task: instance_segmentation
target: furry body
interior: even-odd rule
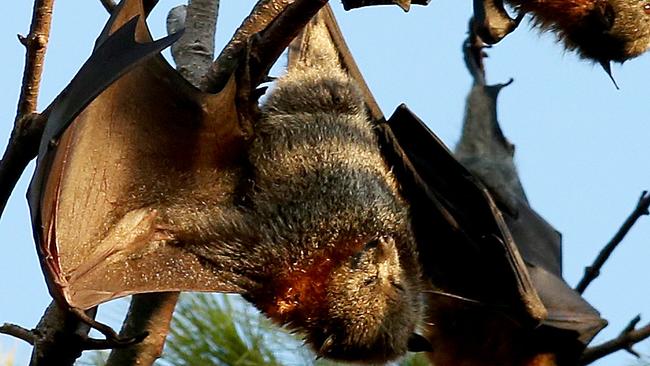
[[[581,57],[591,59],[603,64],[611,61],[622,62],[638,56],[646,51],[650,46],[650,2],[642,0],[505,0],[510,4],[516,7],[519,11],[530,12],[541,29],[555,31],[568,49],[576,50]]]
[[[216,182],[214,192],[198,196],[181,194],[177,200],[161,211],[161,225],[176,241],[211,264],[243,292],[244,296],[275,321],[301,333],[320,356],[359,362],[382,362],[397,358],[405,353],[420,318],[419,267],[406,204],[399,195],[397,185],[380,153],[376,136],[366,114],[363,99],[355,83],[340,67],[337,55],[324,25],[312,25],[306,29],[309,48],[278,82],[262,108],[262,118],[254,124],[255,136],[247,156],[248,170],[232,173],[241,177],[232,199],[216,197],[225,190]]]

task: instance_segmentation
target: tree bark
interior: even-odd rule
[[[185,29],[183,36],[172,47],[172,55],[177,65],[177,69],[189,82],[198,87],[202,78],[206,75],[214,59],[214,50],[215,34],[219,5],[219,0],[190,0],[187,6],[182,5],[174,8],[169,12],[167,19],[167,33],[173,33],[183,28]]]
[[[143,341],[125,348],[113,349],[105,366],[138,365],[142,366],[151,365],[161,356],[175,306],[179,296],[178,292],[133,295],[129,310],[120,332],[122,337],[134,334],[140,334],[145,331],[149,334]]]

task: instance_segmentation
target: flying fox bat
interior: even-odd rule
[[[301,36],[292,47],[289,75],[278,82],[256,121],[242,120],[256,113],[243,113],[237,90],[242,86],[234,76],[218,94],[203,93],[191,86],[158,53],[179,35],[152,42],[144,20],[147,10],[140,0],[124,0],[110,18],[89,60],[52,106],[28,196],[38,253],[51,294],[63,308],[85,309],[128,294],[167,291],[203,291],[240,293],[277,322],[296,327],[320,355],[337,359],[383,361],[396,358],[408,350],[428,350],[428,345],[414,332],[422,317],[421,297],[427,293],[446,294],[487,304],[519,324],[534,328],[545,316],[545,310],[502,215],[485,187],[455,160],[443,144],[403,105],[386,121],[365,84],[327,7],[317,18],[326,26],[323,37]],[[326,63],[320,65],[319,45],[330,44]]]
[[[431,326],[428,335],[432,343],[438,345],[430,357],[436,365],[462,365],[466,366],[501,365],[542,365],[546,366],[565,365],[576,365],[585,347],[607,323],[593,307],[567,285],[562,278],[562,260],[561,235],[530,207],[514,164],[514,147],[503,135],[497,119],[496,103],[499,92],[513,80],[505,84],[491,85],[486,84],[482,60],[484,56],[482,43],[477,43],[472,34],[464,46],[466,64],[475,81],[468,96],[462,136],[456,147],[455,154],[459,161],[487,186],[504,216],[505,221],[523,258],[534,285],[548,312],[547,316],[537,328],[520,327],[509,320],[477,307],[467,307],[463,310],[438,302],[431,320],[436,326]],[[448,314],[453,312],[459,321],[451,321]]]
[[[531,14],[533,21],[541,30],[554,32],[567,50],[576,51],[580,57],[600,64],[611,78],[611,62],[621,63],[645,53],[650,47],[650,2],[635,0],[473,0],[474,16],[476,24],[476,31],[483,41],[492,44],[497,43],[516,28],[526,14]],[[428,2],[405,0],[342,0],[346,9],[375,5],[395,3],[407,11],[412,4],[427,5]],[[511,18],[504,4],[514,8],[518,13],[517,18]]]

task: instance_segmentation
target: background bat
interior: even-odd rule
[[[470,38],[465,42],[464,51],[466,64],[475,82],[468,96],[462,136],[456,148],[455,155],[459,161],[486,184],[504,215],[505,220],[521,253],[536,289],[548,312],[540,327],[530,330],[504,327],[503,321],[493,320],[483,328],[487,334],[481,335],[480,321],[485,324],[485,314],[476,318],[472,325],[456,324],[448,328],[448,332],[432,332],[442,342],[452,343],[445,355],[436,355],[438,360],[445,358],[451,359],[450,364],[482,365],[492,356],[492,363],[505,365],[509,364],[562,365],[577,364],[585,347],[607,323],[592,306],[568,286],[562,278],[562,248],[561,235],[536,212],[530,207],[514,163],[514,147],[503,135],[497,119],[496,100],[501,89],[510,84],[486,85],[483,63],[483,45],[470,31]],[[494,359],[494,350],[485,351],[480,342],[480,337],[490,338],[495,326],[507,330],[501,334],[511,332],[510,338],[500,340],[504,359]],[[463,337],[465,348],[454,351],[453,337]],[[477,350],[467,351],[472,339],[476,339]],[[513,345],[511,350],[502,345]],[[473,315],[469,309],[468,319]]]
[[[484,42],[496,43],[516,28],[525,14],[530,13],[534,22],[542,31],[553,31],[568,50],[574,50],[582,57],[599,63],[611,75],[610,61],[622,63],[629,59],[639,56],[650,48],[650,2],[633,0],[473,0],[475,18],[477,25],[477,32]],[[371,0],[342,0],[346,9],[372,5],[381,5],[391,2]],[[519,15],[513,20],[504,7],[504,3],[515,9]],[[427,3],[408,1],[399,5],[407,10],[411,3],[425,5]]]

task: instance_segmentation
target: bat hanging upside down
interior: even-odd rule
[[[622,62],[640,55],[650,48],[650,2],[645,0],[508,0],[509,4],[515,7],[520,14],[531,13],[535,22],[543,30],[550,30],[556,33],[567,49],[576,50],[581,57],[594,60],[604,65],[612,61],[617,62]]]
[[[319,356],[349,361],[382,362],[398,358],[409,350],[424,350],[428,343],[415,332],[421,318],[420,273],[407,205],[399,195],[396,181],[380,154],[377,138],[366,112],[363,97],[356,84],[339,65],[338,54],[324,25],[317,23],[305,28],[305,46],[298,60],[276,84],[262,108],[261,118],[254,123],[255,136],[249,149],[246,164],[250,167],[233,173],[238,186],[233,200],[221,200],[226,183],[222,172],[211,183],[216,191],[197,194],[190,188],[176,192],[166,207],[156,208],[160,237],[183,247],[211,264],[263,312],[278,323],[302,334]]]
[[[598,62],[609,72],[609,65],[612,61],[621,63],[640,55],[650,49],[650,1],[644,0],[474,0],[474,14],[478,28],[477,32],[485,43],[495,44],[516,28],[525,14],[532,14],[533,22],[543,30],[554,32],[567,49],[576,51],[581,57]],[[343,0],[344,6],[348,9],[369,5],[396,4],[407,10],[412,4],[428,5],[429,0]],[[519,15],[513,20],[505,9],[504,3],[514,8]]]

